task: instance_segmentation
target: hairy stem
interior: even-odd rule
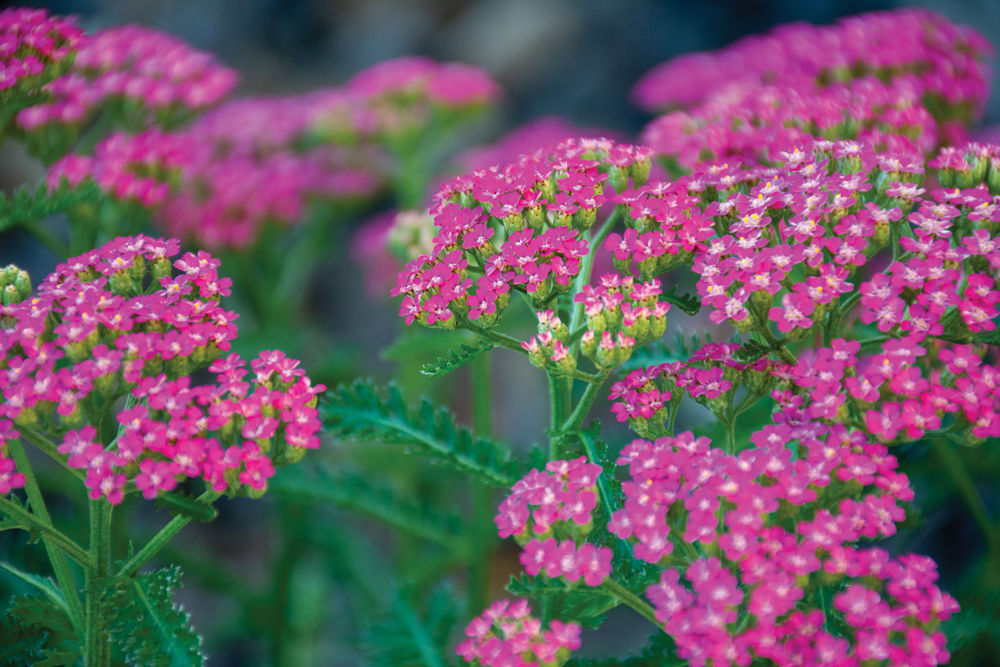
[[[470,479],[471,490],[474,537],[472,559],[469,567],[468,604],[470,613],[477,613],[485,607],[487,600],[491,554],[495,536],[492,533],[492,521],[493,505],[490,490],[486,485],[475,479]],[[471,388],[473,407],[473,424],[476,435],[489,438],[492,429],[491,418],[491,393],[489,356],[483,355],[471,363]]]
[[[182,529],[194,519],[190,516],[184,515],[177,515],[147,542],[145,546],[123,565],[117,576],[131,577],[143,567]],[[195,501],[209,504],[221,497],[221,493],[209,490],[202,493]]]
[[[111,526],[112,506],[103,498],[89,501],[90,537],[90,555],[92,559],[92,567],[86,569],[85,575],[86,597],[85,658],[86,667],[101,667],[110,664],[110,646],[106,630],[107,622],[101,602],[104,587],[110,574],[111,560]]]
[[[70,569],[66,554],[60,543],[64,541],[70,541],[69,537],[62,535],[62,540],[57,540],[50,534],[43,533],[42,540],[58,584],[67,603],[71,622],[78,633],[82,634],[84,622],[84,611],[75,580]],[[31,466],[20,440],[16,439],[7,442],[8,450],[14,461],[18,471],[24,475],[26,480],[25,489],[32,513],[41,521],[55,531]],[[83,549],[74,543],[73,544],[83,556]]]
[[[620,601],[630,607],[642,616],[661,629],[663,625],[657,620],[654,609],[645,601],[637,595],[613,579],[608,578],[601,585],[601,587]]]

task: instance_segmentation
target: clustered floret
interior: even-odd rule
[[[606,140],[569,140],[554,148],[538,151],[506,166],[477,171],[447,183],[436,195],[431,211],[438,229],[432,253],[415,258],[400,274],[393,295],[403,295],[400,314],[406,321],[449,328],[469,321],[485,327],[497,322],[510,300],[512,289],[524,292],[536,306],[544,306],[558,295],[569,291],[589,248],[579,233],[593,226],[599,210],[609,201],[606,185],[621,190],[631,178],[637,185],[645,181],[650,164],[647,150],[638,147],[615,144]]]
[[[465,661],[486,667],[558,667],[568,660],[570,652],[580,647],[580,626],[573,623],[565,623],[553,619],[543,631],[542,622],[531,616],[531,610],[527,600],[519,599],[515,601],[500,600],[493,603],[481,615],[470,622],[465,631],[467,638],[457,646],[456,651]]]
[[[779,424],[766,427],[751,437],[757,446],[732,457],[688,432],[654,441],[638,440],[624,448],[618,463],[628,465],[631,479],[623,484],[626,505],[613,516],[608,530],[633,543],[635,557],[666,568],[646,593],[666,631],[677,641],[678,655],[694,664],[749,664],[755,658],[769,658],[777,664],[856,664],[865,660],[889,660],[891,664],[939,664],[949,658],[938,625],[958,609],[956,601],[933,585],[938,576],[932,560],[914,554],[891,560],[883,549],[855,547],[857,539],[891,536],[905,514],[896,502],[912,500],[913,491],[884,446],[869,442],[858,432],[814,422],[795,425]],[[828,629],[833,622],[845,630],[835,635]]]
[[[979,118],[988,95],[988,59],[993,47],[973,29],[956,26],[930,11],[915,9],[906,11],[876,12],[842,19],[837,25],[820,27],[801,24],[780,27],[768,35],[749,37],[718,52],[684,55],[655,68],[635,86],[635,99],[647,109],[662,109],[679,104],[692,108],[663,115],[650,124],[643,133],[643,142],[689,169],[706,158],[774,162],[774,147],[814,137],[858,140],[894,154],[927,152],[940,142],[955,143],[968,139],[964,128]]]
[[[71,18],[51,16],[44,9],[11,8],[0,11],[0,91],[14,91],[25,92],[38,86],[47,79],[57,75],[65,67],[84,39],[84,34]]]
[[[65,455],[68,467],[80,470],[92,498],[103,497],[115,505],[134,489],[149,498],[173,489],[185,478],[201,478],[214,491],[234,493],[244,486],[252,493],[263,492],[274,465],[293,462],[318,444],[319,419],[315,404],[323,385],[313,386],[295,361],[278,351],[264,352],[252,362],[249,379],[245,362],[233,353],[220,359],[236,335],[235,314],[220,307],[219,298],[229,293],[230,280],[218,276],[219,261],[206,253],[187,253],[171,263],[179,243],[140,236],[121,238],[58,266],[40,285],[35,296],[0,307],[0,382],[4,388],[0,411],[0,494],[25,484],[5,449],[8,442],[21,437],[55,456]],[[207,366],[213,378],[206,384],[196,384],[191,374]],[[126,398],[125,408],[113,407],[122,396]]]
[[[587,463],[585,456],[570,461],[554,460],[546,464],[545,472],[534,470],[512,486],[511,493],[501,504],[495,520],[501,538],[512,537],[525,548],[520,559],[528,575],[536,576],[544,569],[546,576],[553,578],[564,576],[570,583],[583,579],[587,586],[599,586],[611,572],[612,551],[607,547],[598,547],[584,541],[592,526],[592,514],[597,502],[596,478],[603,471],[599,465]]]
[[[50,99],[22,110],[17,116],[17,123],[25,132],[35,132],[46,126],[82,126],[103,110],[113,108],[130,119],[129,124],[143,126],[172,117],[183,120],[185,115],[208,107],[225,97],[236,85],[237,77],[234,71],[218,63],[211,54],[196,50],[174,36],[137,25],[108,27],[82,39],[71,68],[66,73],[47,84],[43,89]]]

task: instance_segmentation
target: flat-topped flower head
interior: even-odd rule
[[[938,625],[958,609],[956,601],[936,587],[937,571],[932,560],[912,554],[893,559],[881,549],[854,546],[859,539],[891,536],[905,514],[896,502],[913,499],[912,489],[883,445],[874,444],[842,427],[811,423],[769,425],[751,437],[757,447],[729,456],[688,432],[654,441],[638,440],[623,449],[618,464],[628,466],[631,479],[623,484],[626,504],[613,517],[608,529],[633,543],[634,556],[663,568],[660,579],[645,591],[664,629],[678,644],[678,656],[696,663],[749,664],[753,658],[768,658],[782,665],[793,657],[815,664],[855,664],[857,660],[890,659],[891,664],[906,665],[912,639],[897,630],[909,629],[922,648],[917,653],[926,664],[939,664],[949,658]],[[828,605],[825,589],[837,591]],[[844,630],[834,634],[825,629],[833,625]]]
[[[86,36],[71,17],[52,16],[45,9],[9,8],[0,12],[0,97],[5,107],[5,119],[20,107],[39,101],[39,88],[65,71],[72,61],[73,57],[86,43]]]
[[[48,100],[21,111],[16,119],[20,129],[32,134],[49,127],[81,128],[105,111],[125,117],[126,127],[135,128],[168,125],[185,120],[192,113],[217,103],[234,88],[237,78],[234,71],[218,63],[211,54],[194,49],[174,36],[138,25],[128,25],[103,29],[85,38],[80,45],[70,70],[43,87]],[[52,141],[62,134],[51,131],[38,138],[39,142]]]
[[[477,326],[488,326],[498,321],[514,290],[523,292],[538,307],[569,291],[589,248],[579,234],[594,224],[612,189],[625,187],[631,178],[638,185],[648,176],[649,154],[646,149],[600,140],[568,140],[553,148],[538,151],[511,164],[473,172],[445,184],[436,195],[431,210],[437,230],[432,253],[416,258],[400,273],[393,294],[404,296],[400,314],[410,322],[454,328],[458,322],[475,322]]]
[[[531,615],[531,608],[526,600],[520,599],[514,601],[502,600],[493,603],[478,617],[468,624],[465,630],[466,639],[458,644],[455,651],[465,662],[487,667],[505,667],[509,665],[542,665],[558,667],[568,660],[571,652],[580,647],[580,626],[574,623],[564,623],[558,620],[550,620],[546,629],[541,621]]]
[[[222,358],[236,335],[235,314],[220,307],[219,298],[229,293],[230,279],[218,276],[218,261],[203,252],[170,260],[179,253],[178,241],[137,236],[121,238],[61,265],[40,283],[35,296],[0,307],[0,375],[4,389],[0,410],[0,461],[7,461],[6,444],[27,429],[52,445],[51,456],[65,455],[65,465],[82,470],[91,496],[119,504],[126,493],[138,491],[147,499],[174,488],[186,478],[200,478],[214,491],[262,493],[275,465],[293,462],[319,444],[316,396],[324,387],[312,385],[295,361],[276,351],[263,353],[252,364],[252,376],[235,353]],[[25,483],[5,462],[0,464],[5,493]],[[207,366],[211,381],[196,385],[191,374]],[[127,402],[116,414],[114,407],[122,396]]]
[[[380,186],[380,178],[370,166],[375,162],[358,151],[324,145],[302,150],[299,145],[324,98],[320,93],[292,98],[264,98],[243,100],[218,107],[187,128],[171,133],[153,130],[137,134],[113,134],[99,143],[93,156],[70,154],[51,165],[46,181],[52,188],[64,182],[72,187],[91,179],[117,200],[134,201],[152,210],[156,222],[172,235],[193,239],[208,248],[246,247],[258,240],[266,224],[291,225],[301,222],[310,199],[351,200],[370,196]]]

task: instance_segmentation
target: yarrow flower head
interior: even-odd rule
[[[78,131],[102,112],[125,117],[125,127],[144,128],[153,125],[168,125],[186,119],[189,114],[209,107],[224,97],[234,88],[237,78],[234,71],[216,62],[212,55],[194,49],[174,36],[136,25],[105,28],[82,39],[70,69],[42,89],[49,99],[22,110],[17,117],[17,125],[29,135],[29,142],[45,158],[51,155],[54,145],[58,145],[57,155],[62,155]]]
[[[979,33],[967,27],[955,26],[940,16],[920,8],[849,16],[835,25],[819,27],[801,24],[783,26],[766,35],[748,37],[720,51],[682,56],[656,67],[635,86],[634,97],[643,108],[661,110],[678,106],[690,107],[661,116],[644,131],[643,141],[688,169],[706,158],[773,162],[775,147],[809,138],[857,139],[877,148],[900,152],[928,151],[939,142],[950,143],[966,139],[965,129],[980,117],[988,94],[988,59],[993,49]]]
[[[85,35],[72,18],[53,16],[43,9],[11,8],[0,11],[0,97],[6,106],[17,104],[16,98],[33,97],[37,88],[59,75],[69,66],[73,56],[85,41]]]
[[[437,229],[432,253],[418,257],[401,272],[392,294],[404,296],[399,314],[408,321],[448,328],[471,322],[482,328],[496,323],[510,301],[512,289],[523,292],[535,305],[542,306],[557,295],[569,291],[589,248],[579,233],[595,223],[598,211],[610,200],[606,187],[623,188],[630,178],[641,184],[649,174],[648,151],[638,147],[618,145],[606,140],[569,140],[556,147],[521,157],[516,163],[473,172],[447,183],[437,194],[431,210]]]
[[[624,448],[618,463],[628,466],[631,479],[623,484],[626,500],[609,525],[611,532],[632,542],[635,557],[663,567],[660,580],[645,591],[665,631],[677,641],[678,655],[694,664],[749,664],[754,658],[768,658],[779,664],[851,664],[874,659],[904,666],[919,656],[923,664],[938,664],[949,659],[938,625],[958,609],[956,601],[933,585],[938,576],[933,560],[912,554],[893,559],[881,549],[854,547],[856,540],[893,535],[905,514],[896,502],[910,500],[914,494],[886,448],[840,426],[805,423],[794,427],[784,424],[766,427],[751,437],[758,447],[730,456],[689,432],[652,441],[638,440]],[[845,630],[834,635],[826,629],[833,623]],[[832,609],[823,601],[832,595]]]
[[[571,652],[580,647],[580,625],[555,620],[549,621],[547,629],[543,629],[543,623],[533,616],[527,600],[519,599],[512,602],[505,600],[496,601],[466,627],[465,633],[467,638],[456,647],[456,653],[468,663],[489,667],[521,666],[526,667],[558,667],[568,660]]]
[[[203,252],[170,259],[178,253],[178,242],[138,236],[121,238],[58,266],[40,285],[34,296],[0,307],[0,472],[0,492],[7,493],[25,483],[13,470],[7,451],[9,441],[25,437],[70,467],[82,470],[91,496],[119,504],[127,492],[139,491],[148,499],[171,490],[186,478],[201,478],[212,491],[262,493],[276,465],[293,462],[319,444],[316,396],[324,387],[312,385],[296,362],[277,351],[263,353],[251,363],[251,375],[237,354],[223,355],[236,335],[235,315],[219,306],[219,298],[229,292],[230,280],[218,276],[219,261]],[[203,385],[192,380],[192,373],[207,366],[212,379]],[[127,403],[117,414],[107,409],[124,396]]]
[[[500,538],[513,536],[524,548],[520,559],[528,575],[537,575],[544,569],[546,576],[554,578],[562,576],[572,583],[582,579],[589,586],[597,586],[610,574],[612,553],[608,547],[597,547],[584,541],[592,526],[592,513],[597,503],[596,478],[602,471],[600,466],[586,462],[584,456],[570,461],[554,460],[546,464],[545,472],[534,470],[512,487],[511,494],[501,504],[495,520]]]

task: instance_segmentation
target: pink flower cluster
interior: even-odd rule
[[[790,89],[781,84],[736,86],[690,110],[672,112],[654,119],[642,132],[642,141],[661,155],[690,170],[706,160],[724,160],[747,163],[772,163],[777,161],[775,148],[816,138],[857,140],[883,151],[912,155],[926,153],[943,140],[962,140],[967,136],[960,123],[938,124],[927,108],[917,86],[909,78],[888,83],[871,76],[839,85],[811,90]]]
[[[234,71],[217,63],[210,54],[196,50],[175,37],[139,25],[128,25],[101,30],[81,42],[70,70],[46,85],[43,89],[52,99],[21,110],[16,121],[24,131],[32,132],[46,125],[78,125],[86,122],[107,105],[116,104],[136,124],[162,123],[165,115],[175,115],[179,119],[185,113],[205,108],[219,101],[234,88],[237,78]]]
[[[0,11],[0,92],[20,84],[24,87],[33,88],[43,81],[42,76],[47,72],[54,73],[79,47],[85,35],[70,18],[51,16],[43,9],[11,8]]]
[[[113,134],[98,144],[94,157],[70,154],[51,165],[46,179],[51,188],[65,181],[72,186],[91,178],[116,199],[136,202],[154,210],[156,222],[172,235],[196,239],[199,244],[211,248],[248,246],[258,238],[262,227],[269,223],[288,225],[301,221],[309,198],[349,199],[369,196],[378,188],[379,180],[369,167],[371,161],[351,152],[326,145],[300,152],[294,148],[305,127],[291,118],[289,100],[258,100],[237,102],[217,108],[190,127],[172,134],[153,129],[136,135]]]
[[[989,66],[985,63],[993,48],[973,29],[956,26],[927,10],[911,9],[851,16],[832,26],[818,27],[802,24],[784,25],[767,35],[748,37],[718,52],[681,56],[654,69],[635,86],[635,98],[644,108],[661,109],[678,104],[693,107],[659,117],[644,132],[643,141],[688,168],[707,158],[773,162],[773,148],[812,137],[860,140],[882,150],[913,152],[928,150],[943,139],[953,143],[967,137],[963,128],[979,118],[988,94]]]
[[[500,87],[483,69],[460,63],[440,63],[426,57],[410,56],[380,62],[365,69],[354,76],[346,85],[349,91],[369,101],[370,106],[390,105],[396,100],[411,111],[420,107],[413,102],[425,100],[427,104],[447,109],[483,105],[495,101],[500,95]]]
[[[119,238],[101,248],[65,262],[42,282],[35,296],[0,309],[0,384],[4,388],[0,409],[0,492],[5,493],[25,483],[22,476],[13,475],[5,443],[19,437],[67,457],[66,465],[82,471],[92,498],[104,497],[115,505],[133,488],[149,498],[174,488],[184,478],[200,477],[214,490],[235,492],[243,485],[259,493],[273,472],[272,463],[294,462],[308,449],[318,447],[319,422],[314,403],[323,386],[312,386],[297,362],[276,351],[263,353],[251,363],[252,377],[236,354],[218,359],[236,335],[235,314],[220,308],[219,297],[228,293],[230,280],[218,276],[219,261],[204,253],[188,253],[171,263],[179,243],[138,236]],[[209,364],[215,379],[206,384],[193,384],[191,373]],[[128,396],[129,405],[109,424],[107,411],[120,396]]]
[[[364,224],[356,233],[352,241],[352,254],[365,273],[367,287],[372,295],[381,298],[389,291],[404,263],[432,250],[434,231],[428,214],[413,210],[378,214]],[[559,117],[544,117],[513,129],[493,144],[465,151],[454,159],[462,172],[468,172],[514,161],[522,154],[533,152],[540,147],[554,145],[568,138],[579,137],[597,138],[610,135],[605,131],[579,128]]]
[[[540,150],[505,166],[476,171],[447,183],[436,195],[432,211],[437,229],[432,253],[415,258],[400,274],[392,295],[403,295],[400,314],[407,321],[450,328],[470,320],[486,326],[496,323],[509,301],[512,288],[525,292],[536,305],[543,306],[556,295],[569,290],[589,247],[578,233],[592,226],[609,197],[606,186],[625,188],[630,178],[638,184],[645,180],[650,166],[648,150],[601,140],[569,140],[552,149]]]
[[[724,413],[728,406],[724,396],[733,395],[743,387],[747,388],[747,396],[762,397],[773,382],[771,375],[776,362],[761,358],[752,362],[739,362],[734,356],[740,345],[710,343],[695,351],[686,362],[667,362],[631,371],[624,379],[613,384],[608,399],[614,401],[612,411],[619,422],[628,422],[630,428],[642,437],[654,438],[666,435],[669,417],[675,416],[683,394],[677,391],[682,389],[692,398],[718,413]]]
[[[892,559],[882,549],[853,547],[858,539],[893,535],[905,512],[896,503],[913,499],[908,481],[884,446],[868,442],[859,432],[813,423],[769,425],[751,437],[757,447],[731,457],[688,432],[654,441],[636,440],[623,450],[618,464],[628,464],[631,480],[623,483],[626,505],[613,516],[609,529],[621,538],[633,540],[635,557],[666,567],[646,593],[665,629],[677,642],[679,656],[698,666],[708,663],[749,665],[754,658],[769,658],[779,665],[806,664],[856,665],[865,660],[890,660],[891,664],[937,664],[949,658],[938,625],[958,609],[955,601],[936,587],[937,570],[932,560],[913,555]],[[844,633],[831,634],[830,599]]]
[[[527,600],[519,599],[513,602],[502,600],[496,601],[468,625],[465,632],[467,638],[456,646],[456,653],[467,662],[489,667],[558,667],[568,660],[570,652],[580,647],[580,627],[573,623],[564,623],[558,620],[550,620],[548,629],[543,630],[541,621],[531,616],[531,610]]]
[[[943,98],[956,107],[967,102],[976,112],[982,109],[988,90],[988,65],[983,61],[994,52],[988,41],[972,28],[954,25],[938,14],[924,9],[909,8],[901,10],[873,12],[840,19],[835,25],[817,26],[801,23],[782,25],[765,35],[749,36],[717,52],[687,54],[657,66],[637,83],[634,89],[634,99],[643,108],[654,110],[680,105],[694,105],[726,92],[726,83],[760,86],[770,83],[800,90],[813,86],[828,85],[870,73],[883,78],[912,78],[918,87],[918,96],[927,93]]]
[[[588,328],[581,337],[581,350],[598,368],[611,368],[627,360],[636,345],[641,345],[661,337],[666,329],[666,316],[671,306],[668,302],[657,300],[662,291],[659,281],[654,279],[638,284],[632,277],[606,273],[596,286],[586,285],[574,297],[574,301],[583,305]]]
[[[927,341],[923,346],[917,337],[907,336],[901,339],[888,339],[877,354],[859,356],[859,342],[836,339],[827,347],[817,349],[812,356],[802,358],[796,366],[783,371],[794,385],[790,390],[773,393],[781,409],[774,418],[791,423],[812,419],[823,419],[852,425],[885,442],[912,441],[941,428],[947,418],[959,432],[969,432],[978,441],[1000,435],[1000,371],[989,355],[991,346]]]
[[[520,561],[529,575],[537,575],[544,569],[547,576],[554,578],[564,576],[572,583],[582,578],[588,586],[598,586],[611,572],[612,551],[607,547],[598,547],[589,543],[577,544],[584,540],[592,525],[592,514],[597,502],[596,478],[602,471],[599,465],[587,463],[585,456],[570,461],[554,460],[546,464],[546,472],[533,470],[512,486],[511,493],[501,504],[495,520],[501,538],[513,536],[524,548]],[[556,536],[566,536],[564,540],[558,541]]]

